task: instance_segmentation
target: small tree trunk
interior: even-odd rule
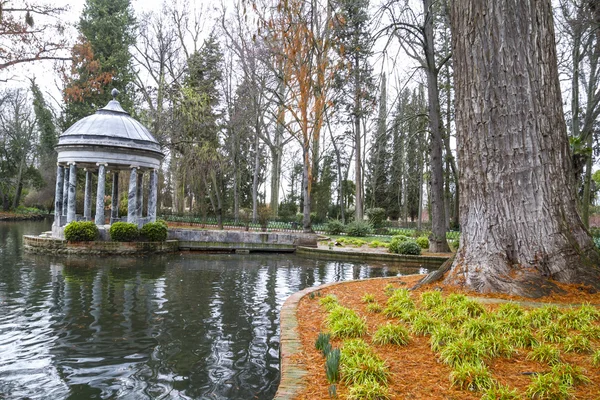
[[[360,120],[361,115],[360,98],[360,77],[358,61],[358,57],[355,57],[354,70],[354,111],[353,109],[354,117],[355,149],[356,154],[355,163],[355,221],[363,221],[363,199],[362,195],[363,191],[362,186],[362,153],[361,148],[362,142]]]
[[[571,159],[563,114],[557,65],[551,0],[454,0],[451,14],[454,66],[455,70],[457,139],[461,192],[460,210],[462,233],[461,242],[454,264],[445,281],[481,292],[499,292],[535,297],[559,290],[553,281],[584,284],[600,289],[600,257],[577,212]]]

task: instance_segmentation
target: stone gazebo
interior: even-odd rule
[[[145,127],[122,108],[116,97],[119,92],[113,88],[113,100],[94,114],[79,120],[60,136],[57,147],[58,161],[55,200],[55,221],[53,225],[53,237],[63,236],[63,227],[70,222],[78,220],[93,221],[99,226],[105,225],[106,219],[104,208],[105,187],[107,174],[111,175],[112,183],[110,222],[125,221],[137,224],[139,228],[146,223],[156,221],[158,169],[164,155],[158,142]],[[128,205],[127,216],[119,216],[119,174],[129,172]],[[85,173],[84,209],[82,215],[78,215],[76,209],[77,169],[83,169]],[[147,217],[143,217],[143,175],[149,173]],[[96,213],[92,220],[92,173],[97,173],[96,204]]]

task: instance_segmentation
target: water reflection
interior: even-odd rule
[[[387,266],[313,260],[287,255],[207,255],[187,253],[147,258],[68,258],[22,255],[20,237],[31,225],[0,226],[0,397],[71,399],[120,398],[268,399],[273,397],[279,381],[279,307],[292,292],[327,282],[417,272],[414,268],[400,269]]]

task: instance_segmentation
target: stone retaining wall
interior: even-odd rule
[[[298,246],[317,247],[317,235],[313,234],[274,232],[257,232],[213,230],[169,229],[168,239],[178,239],[180,249],[199,250],[206,250],[204,251],[217,250],[230,251],[237,250],[260,251],[274,251],[278,252],[287,251],[291,252],[295,251]]]
[[[306,255],[335,260],[360,261],[378,261],[398,263],[405,266],[424,267],[438,267],[446,261],[449,257],[416,255],[404,255],[388,253],[378,253],[346,251],[340,250],[331,250],[312,248],[298,247],[295,253],[302,255]]]
[[[169,240],[165,242],[119,242],[105,241],[83,242],[67,242],[66,240],[25,235],[23,239],[24,250],[32,253],[69,254],[102,255],[130,255],[156,253],[176,252],[179,248],[178,240]]]

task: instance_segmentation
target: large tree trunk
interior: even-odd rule
[[[445,281],[482,292],[501,292],[532,297],[543,295],[558,289],[552,281],[587,284],[600,289],[600,257],[577,212],[572,169],[558,77],[551,4],[551,0],[454,0],[451,14],[456,93],[456,116],[460,187],[460,217],[462,229],[461,245],[452,268]]]

